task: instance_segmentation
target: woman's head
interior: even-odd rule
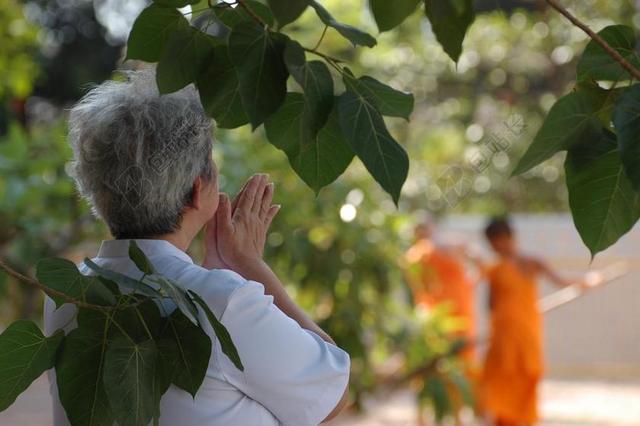
[[[211,158],[212,144],[212,123],[203,110],[194,87],[190,86],[172,94],[159,95],[155,81],[155,75],[151,70],[126,73],[126,81],[108,81],[94,88],[72,108],[69,120],[69,139],[74,155],[72,173],[81,194],[89,200],[95,213],[105,221],[115,238],[150,238],[172,233],[179,229],[185,211],[196,209],[204,221],[216,211],[218,201],[215,166]]]

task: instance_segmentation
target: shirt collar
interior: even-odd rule
[[[189,263],[193,263],[191,257],[168,241],[160,239],[135,239],[135,241],[140,248],[148,257],[153,256],[173,256]],[[106,240],[102,242],[97,256],[102,258],[123,257],[128,257],[129,243],[129,239],[121,239],[119,240]]]

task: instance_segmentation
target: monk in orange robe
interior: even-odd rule
[[[463,252],[452,247],[444,247],[435,244],[432,238],[434,224],[428,218],[415,228],[415,242],[405,255],[405,260],[407,264],[407,278],[412,288],[415,305],[430,308],[440,304],[446,304],[450,307],[452,315],[462,322],[461,330],[457,336],[470,343],[464,349],[461,355],[470,366],[475,360],[475,351],[472,342],[475,335],[474,312],[474,283],[468,275],[465,269]]]
[[[490,288],[491,330],[489,345],[479,383],[479,401],[481,409],[490,417],[496,426],[521,426],[534,424],[538,420],[537,401],[537,388],[543,374],[542,327],[542,318],[537,306],[538,295],[536,282],[538,277],[544,276],[557,285],[563,286],[571,284],[559,276],[540,260],[520,254],[517,249],[513,231],[506,219],[493,219],[487,227],[485,234],[492,248],[498,256],[497,262],[486,270]]]

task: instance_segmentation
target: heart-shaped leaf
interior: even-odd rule
[[[247,115],[242,104],[240,93],[240,87],[235,68],[229,57],[227,46],[217,46],[205,69],[199,76],[197,81],[201,102],[208,115],[214,119],[219,128],[236,128],[249,122]]]
[[[288,73],[282,57],[287,37],[281,34],[274,33],[251,22],[242,22],[233,27],[229,39],[229,51],[231,60],[236,68],[242,102],[244,108],[254,129],[260,125],[265,119],[277,110],[284,100],[286,93],[286,84]]]
[[[158,355],[158,350],[153,340],[148,340],[138,343],[123,335],[118,335],[109,342],[105,353],[103,378],[105,391],[117,422],[121,426],[132,426],[147,425],[156,411],[153,389],[156,359]]]
[[[55,368],[59,396],[62,405],[71,424],[76,425],[99,426],[113,426],[114,418],[104,389],[103,374],[103,366],[109,335],[110,321],[106,315],[92,310],[80,309],[78,315],[78,327],[70,332],[66,337],[59,353]]]
[[[344,37],[354,45],[361,45],[369,47],[374,47],[377,43],[375,38],[369,34],[353,26],[341,23],[335,20],[331,14],[318,2],[314,0],[308,0],[308,4],[313,8],[320,19],[324,24],[335,29]]]
[[[304,11],[308,5],[307,0],[266,0],[273,13],[278,23],[278,27],[281,28],[297,19]]]
[[[579,80],[598,80],[617,81],[631,78],[631,75],[616,61],[595,41],[591,40],[587,45],[577,65],[577,75]],[[624,25],[613,25],[605,28],[598,33],[605,42],[635,67],[640,68],[640,53],[637,48],[637,42],[636,37],[632,28]]]
[[[623,164],[627,175],[631,181],[634,188],[640,192],[640,85],[634,85],[624,91],[618,99],[615,106],[613,117],[614,126],[618,136],[618,142],[620,147]]]
[[[363,76],[357,79],[352,74],[346,67],[343,75],[343,79],[346,87],[355,92],[368,98],[383,116],[401,117],[408,120],[414,106],[414,98],[412,94],[395,89],[369,76]]]
[[[173,32],[168,40],[158,63],[156,73],[156,82],[161,93],[165,94],[177,91],[195,81],[214,51],[214,47],[220,43],[216,38],[210,36],[191,26],[179,25]]]
[[[12,323],[0,336],[0,388],[0,411],[4,410],[10,406],[22,392],[26,390],[34,380],[41,376],[45,371],[53,367],[58,349],[65,335],[61,329],[50,337],[45,337],[37,326],[31,321],[22,320]]]
[[[420,0],[396,0],[392,1],[386,0],[369,0],[369,5],[378,27],[379,31],[382,32],[390,30],[401,24],[406,18],[414,12]]]
[[[175,310],[167,319],[164,329],[157,342],[159,353],[159,367],[165,374],[160,388],[166,388],[171,383],[188,392],[194,397],[203,382],[210,360],[212,347],[211,340],[201,327],[195,325],[178,310]]]
[[[633,188],[624,170],[614,134],[604,129],[602,132],[589,135],[579,144],[570,148],[565,163],[566,181],[569,194],[569,201],[575,225],[584,243],[594,255],[615,243],[619,238],[630,230],[640,217],[640,196]]]
[[[442,46],[445,51],[453,61],[457,62],[462,51],[462,45],[468,29],[475,19],[475,13],[473,5],[473,0],[425,0],[425,12],[431,24],[432,29],[438,41]]]
[[[221,345],[221,350],[233,363],[239,370],[244,371],[244,367],[237,350],[227,329],[215,316],[205,301],[196,293],[190,290],[189,293],[194,299],[197,304],[203,309]]]
[[[406,152],[388,132],[382,116],[375,106],[372,100],[351,90],[347,90],[338,98],[338,110],[341,129],[356,155],[361,159],[367,169],[385,191],[391,195],[395,203],[398,203],[400,192],[408,174],[409,160]]]
[[[349,144],[344,137],[340,127],[336,108],[333,109],[326,124],[312,137],[313,120],[303,95],[298,93],[288,93],[286,100],[278,111],[266,121],[265,126],[269,142],[286,153],[292,167],[307,185],[317,192],[323,187],[331,183],[341,175],[353,159],[354,154]]]
[[[68,260],[60,258],[46,258],[39,261],[37,265],[36,274],[37,279],[45,286],[52,289],[65,294],[73,299],[88,303],[107,306],[116,304],[116,300],[114,295],[98,277],[86,276],[81,274],[74,263]],[[61,305],[69,302],[62,297],[52,296],[53,299],[57,306]]]
[[[169,38],[179,26],[188,27],[189,23],[183,15],[174,8],[163,7],[154,3],[142,11],[135,21],[129,36],[127,46],[127,59],[136,59],[151,62],[158,62],[160,58]]]
[[[565,150],[578,143],[592,133],[600,133],[603,126],[598,117],[599,110],[606,104],[607,93],[603,91],[591,90],[577,90],[563,97],[556,102],[549,112],[542,126],[537,133],[533,141],[521,159],[513,172],[513,175],[523,173],[551,157],[556,153]]]

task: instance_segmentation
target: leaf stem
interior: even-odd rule
[[[323,40],[327,31],[328,27],[328,25],[325,25],[321,35],[319,39],[316,44],[311,50],[314,51],[319,47]]]
[[[150,340],[152,340],[154,339],[151,332],[148,327],[141,313],[137,307],[134,307],[134,309],[146,332]]]
[[[573,15],[556,0],[545,0],[550,6],[569,20],[573,24],[582,30],[592,39],[602,47],[608,55],[612,57],[617,62],[636,79],[640,80],[640,69],[636,68],[606,42],[603,38],[588,27],[585,23],[581,22],[578,18]]]
[[[319,51],[314,48],[313,49],[302,47],[305,51],[316,55],[319,56],[328,61],[331,61],[335,63],[340,63],[344,62],[344,61],[340,59],[323,53]]]

